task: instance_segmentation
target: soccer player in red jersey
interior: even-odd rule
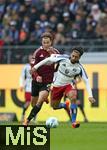
[[[32,103],[32,107],[33,107],[30,114],[29,114],[28,118],[24,121],[23,125],[25,125],[27,126],[30,121],[31,120],[35,117],[40,110],[44,101],[47,103],[48,103],[47,98],[48,100],[49,91],[49,87],[53,80],[54,73],[55,69],[54,64],[50,64],[52,65],[44,65],[39,68],[34,74],[33,72],[32,78],[33,76],[32,85],[32,97],[31,95]],[[41,35],[42,40],[42,46],[36,50],[35,51],[33,55],[32,62],[32,67],[38,63],[46,58],[51,56],[51,54],[58,54],[59,52],[58,50],[53,47],[52,48],[53,41],[53,37],[51,33],[47,32],[46,32]]]

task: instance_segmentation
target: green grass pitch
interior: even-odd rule
[[[59,126],[56,128],[52,128],[50,131],[51,135],[50,133],[51,140],[50,138],[50,150],[107,150],[107,123],[81,123],[81,124],[80,128],[74,129],[72,128],[70,123],[59,123]],[[40,124],[44,125],[46,123],[38,123],[36,124]],[[11,123],[12,125],[17,124],[18,126],[18,123]],[[10,123],[6,123],[5,125],[10,125]]]
[[[51,129],[51,150],[107,150],[107,123],[81,123],[81,124],[80,128],[74,129],[72,129],[70,124],[66,123],[63,123],[59,125],[58,128],[54,129]]]

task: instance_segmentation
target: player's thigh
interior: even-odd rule
[[[55,109],[59,106],[61,99],[57,99],[59,100],[51,100],[51,103],[50,104],[53,109]]]
[[[76,89],[72,89],[74,90],[70,90],[67,94],[66,92],[66,95],[69,99],[73,101],[73,100],[77,99],[77,93]]]
[[[39,96],[38,100],[40,101],[44,101],[43,102],[47,99],[49,94],[49,89],[50,91],[48,84],[42,83],[39,88]]]
[[[47,90],[44,90],[39,92],[38,102],[36,103],[41,104],[48,98],[49,92]]]
[[[38,96],[31,96],[31,104],[33,108],[36,104],[38,100]]]
[[[26,103],[30,103],[31,101],[31,92],[25,92],[25,101]]]
[[[59,105],[60,102],[63,96],[64,90],[62,87],[53,87],[53,88],[50,93],[50,102],[52,103],[50,103],[53,108],[54,108]]]
[[[39,94],[39,86],[40,86],[38,82],[37,84],[37,82],[33,80],[32,82],[32,86],[31,90],[32,88],[31,93],[32,98],[33,97],[37,97]]]

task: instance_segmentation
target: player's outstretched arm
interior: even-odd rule
[[[82,67],[82,77],[85,83],[86,87],[87,90],[89,95],[88,100],[92,103],[96,102],[95,101],[95,98],[94,100],[92,92],[90,85],[89,80],[86,73],[84,69]]]
[[[56,55],[53,55],[43,60],[37,64],[31,69],[31,73],[35,72],[38,68],[45,64],[50,64],[55,63],[63,59],[66,59],[66,57],[62,55],[58,54],[54,54]]]
[[[88,98],[91,103],[95,103],[96,100],[92,97],[90,97]]]

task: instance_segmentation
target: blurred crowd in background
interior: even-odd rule
[[[0,48],[4,45],[40,45],[41,41],[41,34],[46,31],[53,32],[55,38],[53,44],[56,45],[70,45],[73,40],[82,39],[101,39],[106,40],[107,38],[107,0],[0,0]]]

